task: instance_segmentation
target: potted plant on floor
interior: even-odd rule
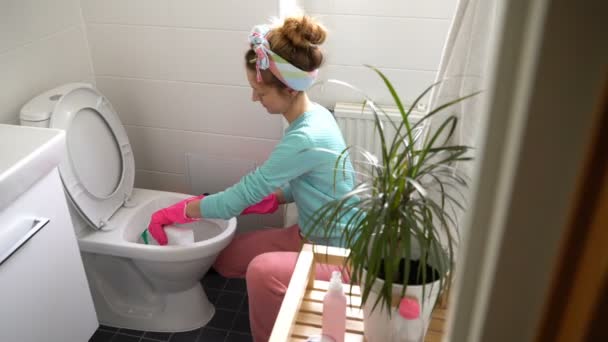
[[[321,207],[315,214],[310,235],[333,239],[338,236],[343,247],[350,249],[350,255],[346,261],[349,266],[352,282],[361,285],[366,339],[371,342],[387,341],[394,307],[400,298],[406,295],[418,298],[426,328],[437,297],[448,290],[453,272],[455,250],[458,239],[454,210],[464,210],[461,190],[468,185],[465,177],[460,175],[454,163],[470,161],[469,147],[449,144],[458,122],[457,115],[449,115],[426,135],[417,133],[441,112],[477,93],[461,97],[431,110],[417,122],[411,122],[410,115],[420,101],[436,84],[428,87],[407,110],[390,82],[380,70],[370,66],[384,81],[402,118],[397,122],[391,121],[381,108],[367,97],[363,105],[372,109],[381,145],[381,156],[375,156],[359,147],[351,146],[341,153],[335,166],[335,177],[343,176],[348,156],[363,156],[363,161],[353,160],[359,182],[354,190],[344,196]],[[396,133],[394,137],[386,136],[384,126],[388,123],[394,126]],[[336,82],[357,90],[348,84]]]

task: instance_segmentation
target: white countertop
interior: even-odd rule
[[[28,189],[37,181],[58,165],[65,154],[65,134],[63,130],[0,124],[0,210]]]

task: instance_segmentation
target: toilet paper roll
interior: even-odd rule
[[[191,228],[168,225],[164,227],[165,234],[166,232],[168,242],[167,245],[187,245],[195,243],[194,237],[194,233]],[[147,234],[147,244],[151,245],[158,245],[158,243],[147,230],[142,234]],[[146,244],[142,237],[140,237],[139,243]]]

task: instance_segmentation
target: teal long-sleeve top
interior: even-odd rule
[[[275,190],[281,188],[288,202],[294,201],[298,210],[298,223],[305,236],[310,230],[311,219],[316,210],[329,201],[339,198],[354,188],[354,174],[350,160],[347,160],[345,167],[347,172],[335,172],[336,160],[345,148],[345,143],[340,130],[332,114],[326,108],[314,103],[310,110],[300,115],[288,126],[283,137],[270,155],[267,161],[254,171],[244,176],[238,183],[219,193],[205,197],[200,203],[202,217],[226,219],[239,215],[248,206],[256,203]],[[311,235],[308,237],[315,242],[336,244],[333,237],[330,242]]]

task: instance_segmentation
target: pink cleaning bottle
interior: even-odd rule
[[[324,336],[332,338],[336,342],[344,342],[346,319],[346,297],[343,288],[341,278],[341,273],[338,271],[333,271],[327,293],[325,295],[323,300],[322,333]]]

